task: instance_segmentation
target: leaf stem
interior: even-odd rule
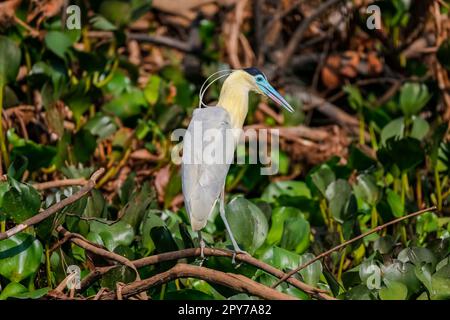
[[[50,252],[48,244],[46,244],[45,247],[46,268],[47,283],[48,287],[52,288],[52,277],[50,259]]]
[[[359,114],[359,143],[360,145],[364,145],[365,143],[365,120],[363,115],[361,111]]]
[[[436,165],[434,169],[435,182],[436,190],[437,202],[437,206],[438,210],[442,210],[442,192],[440,179],[438,170]]]

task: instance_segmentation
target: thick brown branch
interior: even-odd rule
[[[85,186],[81,188],[78,192],[69,197],[64,199],[45,210],[10,229],[5,232],[0,233],[0,240],[6,239],[26,229],[27,228],[40,222],[51,216],[65,207],[70,204],[78,200],[87,194],[95,187],[96,181],[100,175],[104,172],[104,168],[102,168],[93,173],[91,177]]]
[[[152,265],[162,262],[182,259],[192,257],[199,257],[201,253],[200,248],[192,248],[159,254],[132,261],[136,268],[140,268],[145,266]],[[265,263],[245,254],[237,254],[235,258],[238,261],[252,265],[278,278],[281,278],[287,274]],[[324,291],[306,284],[295,278],[289,278],[288,283],[318,299],[332,300],[336,299],[328,295]],[[115,266],[98,267],[83,279],[81,285],[81,292],[87,288],[99,278]],[[204,255],[207,256],[225,257],[232,258],[233,256],[233,252],[221,249],[205,248],[204,251]]]
[[[284,276],[273,285],[272,288],[276,288],[280,284],[290,278],[291,276],[315,262],[336,251],[369,235],[380,231],[391,225],[395,224],[401,221],[417,216],[426,212],[437,210],[436,206],[432,206],[434,207],[427,208],[407,215],[388,222],[373,229],[369,230],[369,231],[347,241],[319,255],[313,259],[301,265]]]
[[[272,300],[296,300],[296,298],[265,286],[241,275],[226,273],[208,268],[184,264],[177,264],[176,266],[167,271],[144,280],[137,281],[121,287],[121,297],[126,298],[135,295],[152,287],[166,283],[179,278],[186,278],[190,277],[200,279],[222,285],[230,288],[239,292],[246,293],[265,299]],[[111,300],[116,298],[116,292],[109,292],[104,294],[99,298],[102,300]]]

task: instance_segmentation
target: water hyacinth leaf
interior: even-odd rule
[[[111,113],[117,116],[122,119],[130,118],[130,117],[138,115],[141,111],[141,107],[146,107],[147,105],[144,95],[142,91],[135,88],[127,92],[124,93],[105,104],[102,107],[105,112]]]
[[[40,265],[43,252],[42,244],[30,234],[23,233],[19,233],[7,239],[0,241],[0,275],[1,275],[11,281],[15,282],[19,282],[27,278],[36,272]]]
[[[158,253],[174,251],[179,250],[179,249],[172,235],[169,230],[166,226],[156,226],[151,229],[150,234],[153,241],[156,247],[156,249]]]
[[[391,252],[394,247],[395,243],[394,239],[389,235],[387,235],[383,237],[379,237],[379,238],[375,240],[374,245],[374,249],[382,254],[387,254]]]
[[[380,289],[381,285],[381,270],[380,268],[375,261],[374,261],[370,259],[362,262],[359,267],[359,276],[361,280],[362,283],[366,285],[369,289]]]
[[[251,253],[255,252],[264,242],[268,233],[268,222],[263,212],[253,203],[242,197],[236,197],[228,203],[225,209],[227,219],[230,225],[230,227],[237,242],[242,245],[242,249]]]
[[[445,39],[441,44],[436,54],[437,57],[440,63],[441,64],[448,70],[450,71],[450,39]]]
[[[330,184],[327,188],[325,194],[326,197],[329,202],[329,209],[334,219],[339,223],[343,223],[348,214],[347,210],[351,201],[352,192],[350,184],[346,181],[342,179],[338,179]]]
[[[300,181],[282,181],[278,182],[274,182],[268,185],[262,194],[261,199],[267,202],[272,203],[279,197],[283,195],[294,197],[299,196],[303,196],[307,198],[311,198],[311,193],[309,189],[305,183]]]
[[[122,245],[127,246],[131,244],[134,239],[135,234],[132,226],[129,224],[122,221],[113,222],[113,223],[105,221],[104,223],[95,220],[90,222],[90,232],[99,234],[108,250],[113,251],[117,246]]]
[[[372,158],[369,156],[359,148],[353,144],[350,146],[349,153],[348,166],[353,169],[355,169],[359,171],[362,171],[376,165],[376,161]]]
[[[423,284],[427,289],[429,293],[430,292],[432,291],[432,274],[431,265],[429,264],[426,264],[422,265],[417,265],[415,268],[415,273],[417,277]]]
[[[387,286],[380,289],[379,291],[379,295],[382,301],[383,300],[404,300],[406,299],[408,294],[408,290],[406,286],[400,282],[392,281],[390,281],[387,285]]]
[[[381,145],[385,145],[387,140],[391,138],[403,138],[404,131],[405,127],[404,123],[404,119],[403,117],[390,121],[386,126],[384,126],[381,132]]]
[[[17,44],[13,41],[7,37],[1,35],[0,38],[0,87],[3,91],[3,87],[8,83],[13,82],[16,78],[17,74],[19,70],[21,59],[21,52]]]
[[[400,195],[399,195],[392,190],[391,189],[387,189],[386,191],[387,199],[389,206],[394,217],[398,218],[399,217],[404,216],[405,212],[404,205],[401,199]]]
[[[101,139],[107,138],[108,137],[115,133],[117,129],[117,125],[111,117],[98,113],[93,117],[85,124],[84,129],[89,131],[92,135],[96,136]]]
[[[140,190],[134,190],[134,193],[132,194],[128,203],[124,208],[123,214],[121,216],[121,220],[129,224],[136,230],[140,224],[146,212],[150,205],[155,199],[155,193],[154,189],[150,187],[149,183],[145,182]]]
[[[402,250],[398,255],[397,259],[402,262],[405,263],[409,262],[416,266],[424,264],[431,264],[433,271],[436,265],[437,261],[435,256],[432,251],[426,248],[420,247],[410,247]]]
[[[357,183],[353,186],[356,196],[372,206],[373,206],[377,203],[380,197],[380,192],[379,188],[376,184],[376,181],[374,176],[367,174],[362,174],[356,177]]]
[[[424,161],[425,157],[424,150],[421,145],[420,141],[414,138],[407,137],[402,139],[398,140],[391,138],[386,141],[386,145],[377,151],[377,156],[379,160],[383,165],[387,167],[391,167],[395,165],[402,171],[410,170],[418,165]]]
[[[432,279],[432,289],[430,293],[430,298],[433,300],[446,300],[450,299],[450,264],[448,264],[443,267],[433,274]]]
[[[426,212],[418,217],[417,220],[416,226],[416,230],[418,234],[423,235],[424,233],[428,233],[437,231],[439,228],[439,219],[437,215],[433,212]]]
[[[283,232],[286,220],[290,218],[296,219],[296,218],[305,220],[303,213],[299,209],[291,207],[278,207],[273,210],[271,218],[271,224],[270,229],[268,233],[266,242],[271,245],[280,243],[283,236]]]
[[[294,251],[300,254],[304,252],[309,246],[310,232],[310,226],[308,221],[302,216],[300,216],[293,218],[289,218],[285,220],[283,230],[283,234],[281,239],[280,246],[288,250]]]
[[[430,129],[430,127],[427,121],[422,118],[417,116],[413,116],[412,122],[412,126],[410,136],[416,139],[421,140],[427,135]]]
[[[96,29],[106,31],[113,31],[117,29],[117,27],[107,20],[107,19],[100,15],[96,15],[90,19],[90,23],[91,23],[94,29]]]
[[[426,104],[430,98],[430,94],[429,94],[427,86],[425,84],[415,83],[405,83],[402,87],[400,91],[400,108],[405,116],[411,116],[417,114]]]
[[[381,270],[383,275],[383,280],[385,283],[389,281],[395,281],[403,283],[407,287],[408,291],[408,297],[413,294],[417,292],[421,288],[421,284],[420,280],[416,278],[415,271],[415,266],[410,263],[403,263],[400,261],[395,261],[395,262],[386,266],[381,266]]]
[[[321,166],[315,171],[310,175],[312,181],[317,188],[322,194],[324,197],[327,186],[336,180],[336,178],[334,173],[328,165],[325,164]]]
[[[49,31],[46,35],[44,41],[48,49],[58,56],[59,57],[63,59],[66,59],[66,55],[69,49],[72,45],[73,44],[73,40],[65,33],[60,31]]]
[[[151,75],[144,89],[144,95],[147,101],[150,105],[154,105],[158,100],[159,96],[160,85],[162,80],[159,76],[155,75]]]
[[[9,298],[9,297],[13,297],[18,294],[22,293],[27,292],[27,288],[21,284],[16,282],[11,282],[1,291],[0,292],[0,300],[5,300]]]
[[[43,287],[45,288],[42,288],[31,291],[15,294],[13,297],[17,299],[38,299],[43,297],[52,289],[48,287]]]
[[[141,224],[140,229],[141,240],[144,247],[150,252],[151,252],[155,249],[155,245],[151,237],[151,230],[155,227],[161,227],[165,226],[165,222],[157,215],[156,216],[157,210],[149,210],[144,217]]]
[[[319,284],[320,277],[322,273],[322,265],[320,261],[315,261],[315,262],[306,267],[299,271],[304,281],[308,284],[312,286],[317,286],[318,282]],[[306,253],[300,256],[300,258],[299,265],[303,265],[308,262],[314,259],[315,255],[311,253]]]
[[[0,210],[7,213],[16,223],[20,223],[33,216],[38,213],[41,203],[40,195],[32,186],[19,182],[12,178],[8,179],[9,186],[8,191],[4,192],[1,205]]]

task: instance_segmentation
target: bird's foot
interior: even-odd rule
[[[200,262],[200,266],[204,265],[203,264],[206,259],[205,260],[204,250],[206,246],[204,241],[201,237],[200,240],[200,250],[201,248],[200,255],[201,260]]]
[[[232,260],[232,264],[236,264],[236,258],[237,254],[245,254],[250,256],[251,255],[247,252],[243,250],[242,250],[238,247],[239,248],[235,248],[234,252],[233,250]]]

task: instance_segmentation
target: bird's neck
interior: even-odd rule
[[[242,129],[248,110],[248,102],[249,88],[247,82],[243,78],[238,76],[233,73],[226,79],[222,87],[218,103],[218,106],[225,108],[228,112],[230,116],[231,124],[232,128],[238,129]]]

